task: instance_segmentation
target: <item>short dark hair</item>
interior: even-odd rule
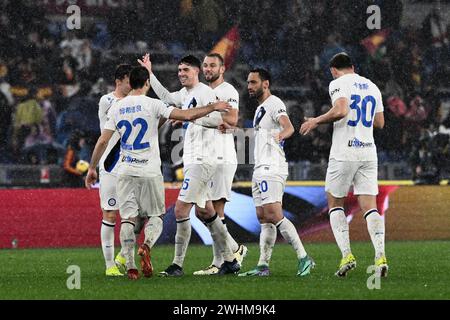
[[[220,61],[221,65],[224,65],[225,64],[224,59],[219,53],[213,53],[215,52],[211,53],[210,53],[205,56],[209,57],[216,58]]]
[[[122,80],[126,77],[124,76],[129,76],[132,69],[132,66],[129,64],[121,64],[119,65],[118,65],[115,71],[115,80]]]
[[[269,82],[269,86],[271,83],[271,77],[270,73],[266,69],[260,68],[255,68],[249,71],[252,73],[258,73],[262,81],[268,80]]]
[[[192,55],[187,55],[180,60],[178,64],[186,64],[191,66],[196,67],[200,69],[201,67],[201,61],[196,57]]]
[[[334,67],[335,68],[339,70],[343,69],[352,68],[353,64],[351,59],[349,55],[348,54],[344,52],[340,52],[332,57],[329,63],[330,68]]]
[[[130,73],[130,85],[132,89],[139,89],[143,87],[148,79],[149,79],[149,74],[148,70],[144,67],[140,66],[135,66],[137,67],[133,67]]]

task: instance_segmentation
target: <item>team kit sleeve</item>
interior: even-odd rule
[[[117,130],[116,123],[115,119],[114,108],[111,108],[108,113],[107,117],[106,122],[103,129],[111,130],[115,131]]]
[[[158,97],[163,101],[169,104],[173,104],[179,107],[180,106],[182,105],[182,100],[181,95],[179,91],[173,92],[169,92],[160,82],[153,73],[150,76],[150,82],[151,86]]]
[[[107,101],[106,96],[102,96],[99,101],[98,106],[98,116],[100,124],[100,130],[103,130],[103,124],[105,123],[106,115],[105,116],[105,111],[107,107]]]
[[[161,101],[155,101],[157,110],[158,118],[162,117],[166,119],[169,119],[171,113],[174,109],[174,107],[173,106],[169,106],[165,103]]]
[[[228,102],[233,109],[239,109],[239,94],[235,88],[231,87],[230,86],[230,90],[227,90],[227,97],[226,102]]]
[[[376,97],[378,104],[377,102],[375,113],[383,112],[384,111],[384,107],[383,102],[382,95],[379,89],[377,87],[376,89],[377,94],[376,92],[377,97]]]
[[[348,90],[344,83],[338,79],[333,81],[332,81],[329,86],[329,93],[333,107],[336,101],[340,98],[346,98],[350,100]]]
[[[279,118],[284,115],[288,117],[288,115],[286,109],[287,109],[285,104],[279,99],[276,99],[272,105],[271,103],[270,110],[270,115],[273,120],[273,121],[278,122]]]

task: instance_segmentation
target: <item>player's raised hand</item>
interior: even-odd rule
[[[309,133],[318,126],[317,120],[314,118],[305,118],[305,120],[301,126],[299,131],[301,135],[306,135]]]
[[[213,107],[215,111],[223,111],[227,112],[232,109],[231,104],[230,106],[227,102],[221,101],[220,101],[212,104]]]
[[[151,75],[152,71],[152,64],[150,59],[150,55],[151,54],[147,53],[142,57],[142,61],[141,59],[137,59],[138,63],[142,66],[146,68],[149,72]]]
[[[91,189],[92,185],[97,181],[97,174],[96,169],[89,168],[88,172],[85,179],[85,185],[87,189]]]

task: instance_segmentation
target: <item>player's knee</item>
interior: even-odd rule
[[[118,212],[115,210],[107,210],[103,211],[103,220],[107,221],[111,223],[115,223],[116,221],[116,217]]]

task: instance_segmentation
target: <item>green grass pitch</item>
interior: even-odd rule
[[[347,278],[341,279],[334,276],[340,255],[335,243],[313,244],[305,243],[305,248],[318,264],[310,276],[301,278],[296,276],[296,268],[297,262],[293,250],[286,244],[277,243],[273,252],[270,277],[245,278],[232,276],[214,277],[193,276],[192,272],[208,265],[211,258],[211,246],[190,245],[184,267],[186,276],[179,278],[161,278],[157,276],[131,281],[125,277],[117,278],[108,278],[104,276],[104,266],[101,248],[77,249],[68,249],[0,250],[0,299],[169,299],[173,300],[198,299],[204,300],[213,299],[220,300],[243,299],[427,299],[450,299],[450,274],[449,270],[450,252],[450,241],[416,241],[414,242],[387,242],[386,249],[390,270],[387,278],[381,279],[380,289],[368,290],[367,279],[372,275],[365,272],[368,266],[373,263],[373,249],[371,243],[353,243],[352,248],[357,260],[357,268],[350,273]],[[154,247],[152,259],[156,273],[168,266],[171,261],[174,249],[172,245]],[[79,265],[81,272],[81,289],[69,290],[65,284],[70,275],[66,271],[69,265]],[[257,244],[249,244],[249,253],[244,262],[243,271],[255,266],[260,252]]]

